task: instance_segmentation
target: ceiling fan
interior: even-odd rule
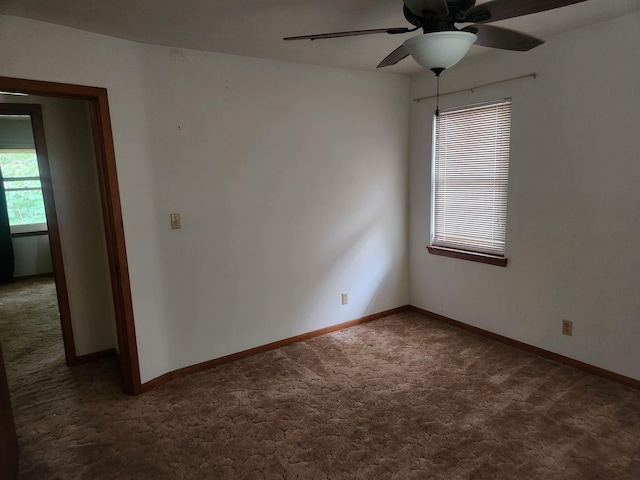
[[[501,49],[520,51],[527,51],[545,42],[525,33],[491,25],[489,23],[558,8],[582,2],[587,0],[493,0],[477,5],[475,0],[404,0],[403,12],[406,19],[414,28],[402,27],[349,31],[289,37],[283,40],[313,40],[383,33],[390,34],[403,34],[422,29],[424,34],[410,38],[384,58],[377,66],[378,68],[394,65],[410,55],[423,67],[433,71],[438,77],[443,70],[452,66],[464,57],[473,43],[483,46]],[[471,24],[458,29],[456,24]]]

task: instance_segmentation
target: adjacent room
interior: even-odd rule
[[[15,191],[41,189],[47,218],[33,231],[13,224],[0,233],[15,251],[41,251],[18,265],[0,289],[0,335],[8,384],[17,435],[21,478],[639,478],[640,472],[640,213],[637,113],[640,108],[640,0],[533,1],[401,0],[298,2],[161,1],[154,7],[97,2],[0,0],[0,165],[7,202]],[[452,65],[412,50],[418,40],[453,31],[470,42]],[[34,121],[35,140],[6,140],[4,124],[25,122]],[[39,168],[18,178],[10,156],[36,151]],[[27,331],[25,313],[44,320],[55,341]],[[335,31],[327,38],[283,40]],[[40,348],[40,361],[24,353]]]

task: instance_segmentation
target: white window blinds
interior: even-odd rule
[[[436,119],[434,158],[434,188],[432,245],[468,251],[504,256],[505,243],[511,109],[510,98],[503,101],[440,112]]]

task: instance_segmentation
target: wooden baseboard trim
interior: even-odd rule
[[[117,353],[115,349],[112,348],[107,350],[96,352],[89,354],[77,356],[76,357],[74,365],[90,363],[91,362],[102,359],[112,357],[117,357]]]
[[[194,373],[209,369],[216,366],[279,348],[316,337],[382,318],[406,311],[411,307],[407,305],[363,317],[336,325],[317,330],[285,339],[236,353],[176,370],[169,372],[151,380],[141,385],[141,393],[149,391],[169,381]]]
[[[21,281],[36,279],[45,278],[49,278],[53,279],[54,277],[54,273],[52,272],[47,272],[43,273],[35,274],[30,275],[14,277],[14,281],[18,282]]]
[[[439,320],[451,325],[491,339],[513,347],[578,369],[625,385],[635,389],[640,389],[640,380],[629,377],[594,366],[571,358],[500,335],[450,318],[439,314],[410,305],[408,310]]]
[[[141,385],[140,393],[144,393],[172,380],[194,373],[206,370],[220,365],[310,339],[318,336],[337,331],[409,310],[435,319],[468,331],[519,349],[578,369],[625,385],[640,390],[640,380],[622,375],[531,345],[471,325],[439,314],[410,305],[406,305],[314,331],[292,337],[243,351],[169,372],[151,380]],[[114,349],[78,357],[78,364],[117,354]]]

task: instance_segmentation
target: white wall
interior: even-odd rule
[[[156,199],[157,219],[156,234],[164,252],[163,293],[170,337],[169,354],[183,366],[407,304],[406,255],[407,101],[408,81],[394,76],[356,73],[348,71],[150,47],[144,58],[148,77],[149,125],[155,139],[153,147],[155,191],[163,193]],[[169,230],[169,212],[181,212],[183,227],[179,232]],[[349,305],[341,306],[341,292],[349,292]]]
[[[77,355],[83,355],[117,347],[115,317],[111,287],[97,171],[88,105],[86,101],[37,97],[31,96],[30,101],[40,103],[42,108],[52,181],[57,212],[63,258]]]
[[[429,255],[425,248],[429,240],[431,127],[433,100],[411,106],[410,205],[410,298],[411,304],[487,330],[640,380],[640,253],[640,201],[638,196],[640,180],[638,113],[640,109],[640,63],[635,60],[640,49],[640,39],[637,35],[640,15],[633,15],[550,38],[544,46],[525,54],[498,52],[469,58],[442,76],[441,91],[452,91],[537,71],[539,78],[511,82],[441,98],[441,108],[512,97],[513,107],[506,255],[510,264],[505,268]],[[435,82],[431,75],[420,75],[412,79],[412,98],[434,94]],[[574,320],[573,337],[561,335],[561,319]]]
[[[109,97],[132,288],[133,303],[143,383],[169,371],[406,304],[408,300],[406,232],[407,228],[408,79],[399,76],[319,67],[141,45],[17,18],[0,17],[0,63],[6,76],[107,87]],[[183,229],[170,231],[169,213],[181,212]],[[349,305],[341,306],[339,294],[349,292]]]
[[[48,234],[39,234],[37,235],[20,236],[12,238],[15,265],[14,270],[14,278],[16,278],[53,273],[53,268]]]

